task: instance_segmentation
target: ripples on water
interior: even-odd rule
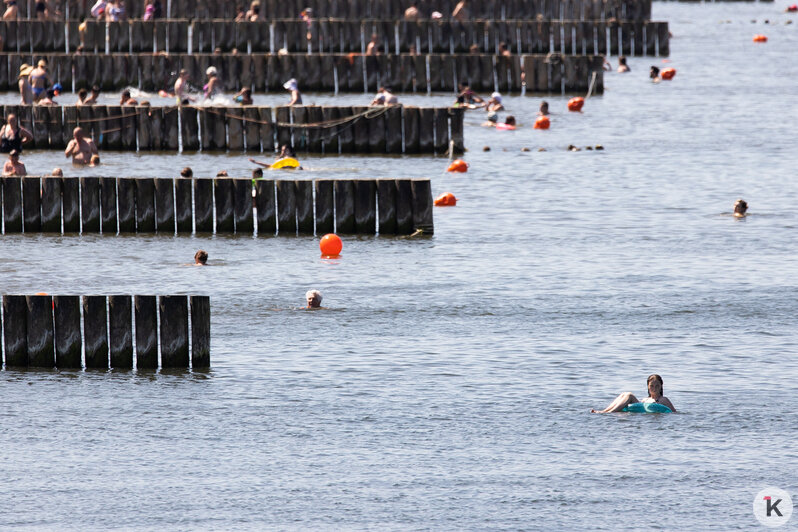
[[[654,19],[671,21],[674,81],[654,86],[646,80],[651,58],[632,58],[630,75],[607,74],[605,96],[589,99],[583,115],[565,112],[565,98],[546,96],[555,114],[550,132],[530,130],[540,98],[509,97],[508,108],[524,127],[514,133],[483,130],[481,113],[467,115],[468,175],[444,175],[444,157],[304,157],[307,177],[433,177],[433,193],[455,192],[459,206],[435,211],[436,236],[429,240],[347,237],[341,261],[320,261],[314,238],[4,236],[0,242],[3,293],[209,293],[213,302],[213,370],[206,375],[1,372],[5,411],[0,447],[5,450],[3,528],[335,529],[752,529],[751,498],[768,483],[795,493],[796,427],[791,398],[796,372],[796,149],[796,34],[780,4],[683,5],[655,3]],[[249,174],[250,166],[243,155],[140,155],[104,153],[104,166],[68,174],[173,176],[189,164],[199,176]],[[588,415],[625,389],[643,395],[645,379],[653,371],[663,375],[666,393],[682,413],[671,416]],[[58,153],[29,152],[23,158],[32,173],[65,163]],[[309,313],[298,308],[308,287],[321,288],[328,311]],[[741,222],[727,215],[738,196],[749,200],[751,216]],[[199,247],[210,251],[211,268],[182,267]],[[317,96],[315,103],[365,103],[369,95]],[[401,96],[408,103],[441,105],[452,97]],[[568,145],[604,145],[605,151],[566,152]],[[260,96],[257,103],[282,103],[283,95]],[[767,33],[767,45],[752,45],[753,33]]]

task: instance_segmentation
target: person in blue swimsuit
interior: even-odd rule
[[[656,374],[651,374],[647,380],[647,386],[649,394],[643,401],[639,401],[631,392],[626,392],[619,395],[607,408],[598,411],[591,410],[592,413],[601,413],[622,412],[629,405],[635,403],[657,403],[667,407],[673,412],[677,411],[669,399],[663,395],[663,381],[660,375]]]
[[[39,60],[36,68],[29,74],[29,82],[33,92],[35,101],[38,101],[47,96],[47,89],[50,85],[49,77],[46,69],[47,65],[45,59]]]

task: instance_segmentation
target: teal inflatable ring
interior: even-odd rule
[[[624,412],[641,413],[672,413],[671,409],[664,405],[654,402],[649,402],[643,403],[637,402],[639,403],[632,403],[623,409]]]

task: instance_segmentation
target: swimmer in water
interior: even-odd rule
[[[538,115],[541,116],[548,116],[549,114],[549,106],[548,102],[544,101],[542,101],[539,108]]]
[[[665,406],[675,413],[676,409],[668,398],[663,395],[663,382],[662,377],[656,374],[651,374],[647,380],[647,386],[649,394],[643,401],[639,401],[631,392],[625,392],[620,395],[606,408],[599,411],[591,410],[592,413],[605,413],[620,412],[630,404],[639,402],[646,403],[657,403]]]
[[[198,250],[194,257],[195,261],[194,266],[207,266],[208,254],[205,250]]]
[[[650,71],[650,79],[651,79],[653,83],[658,83],[661,81],[660,72],[659,68],[655,66],[651,66]]]
[[[738,218],[746,217],[746,213],[748,206],[746,201],[742,199],[738,199],[734,205],[733,215]]]
[[[316,309],[321,308],[322,296],[321,291],[313,289],[307,292],[306,295],[307,307],[305,308],[312,309]]]
[[[619,73],[624,73],[629,72],[631,71],[628,65],[627,64],[627,60],[625,56],[620,56],[618,59],[619,65],[617,71]]]

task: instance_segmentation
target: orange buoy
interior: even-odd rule
[[[767,42],[768,39],[766,35],[758,34],[753,37],[753,41],[759,43]]]
[[[37,296],[45,296],[49,295],[48,293],[44,292],[38,292],[34,294]]]
[[[320,241],[320,249],[323,257],[337,257],[341,252],[343,244],[341,239],[335,234],[330,233],[324,236]]]
[[[452,162],[447,169],[447,172],[458,172],[463,173],[468,171],[469,166],[464,160],[458,159]]]
[[[661,71],[660,75],[663,80],[672,80],[676,73],[676,69],[672,68],[666,68]]]
[[[786,12],[798,12],[798,4],[795,4],[791,5],[786,8]]]
[[[455,206],[457,201],[456,197],[452,193],[448,192],[441,195],[434,200],[434,206]]]
[[[534,129],[549,129],[550,125],[550,121],[548,117],[544,116],[539,116],[536,120],[534,124]]]
[[[574,97],[568,101],[567,106],[569,111],[577,112],[581,111],[585,101],[583,97]]]

